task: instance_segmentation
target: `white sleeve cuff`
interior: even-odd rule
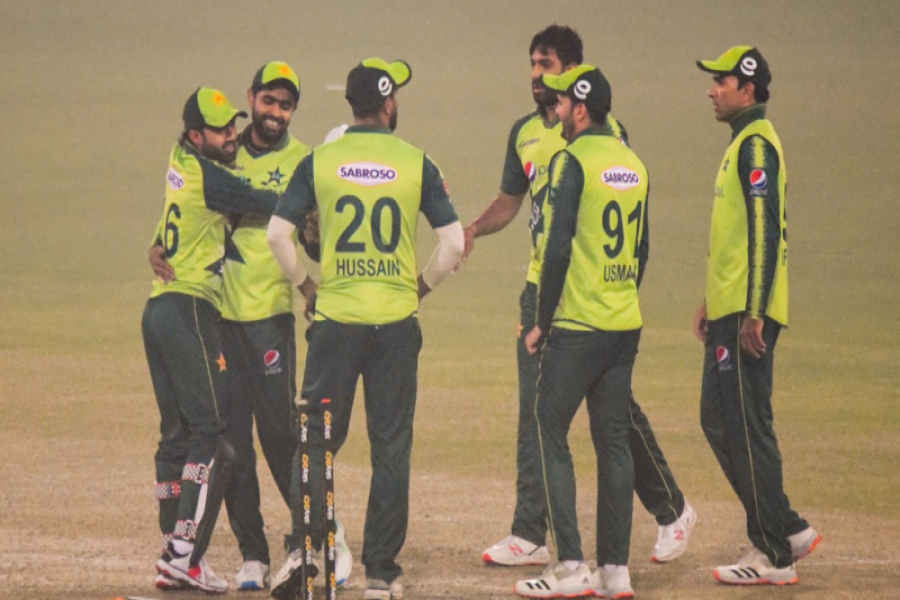
[[[295,287],[306,281],[308,273],[297,255],[297,248],[293,241],[293,237],[296,230],[294,224],[278,216],[273,216],[270,221],[267,232],[267,239],[273,255],[286,275]]]
[[[464,247],[464,235],[461,223],[457,221],[446,226],[434,229],[439,238],[439,242],[428,263],[422,272],[423,281],[432,290],[438,286],[453,270],[458,263],[462,255]]]

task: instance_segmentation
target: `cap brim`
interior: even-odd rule
[[[228,125],[238,117],[247,118],[248,114],[244,110],[239,110],[230,115],[225,114],[217,118],[213,121],[209,120],[206,121],[207,126],[214,127],[224,127]]]
[[[397,87],[401,87],[407,84],[411,78],[411,68],[405,61],[397,60],[388,64],[387,69],[388,74],[390,75]]]
[[[543,74],[540,79],[545,87],[558,93],[565,93],[568,88],[565,82],[562,81],[563,77],[562,75]]]
[[[708,60],[697,60],[696,63],[699,68],[704,71],[715,74],[722,74],[731,73],[732,69],[727,67],[720,61]]]

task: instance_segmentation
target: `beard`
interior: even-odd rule
[[[252,117],[252,127],[257,137],[267,145],[273,145],[281,139],[287,129],[288,123],[283,120],[261,115],[254,111]]]
[[[536,104],[542,107],[550,107],[555,105],[557,101],[557,94],[548,88],[538,79],[532,79],[532,86],[533,98]],[[535,86],[539,87],[540,91],[535,91]]]
[[[205,142],[200,150],[203,155],[211,159],[224,165],[233,165],[236,159],[237,149],[237,144],[235,141],[225,142],[222,146],[218,146]]]

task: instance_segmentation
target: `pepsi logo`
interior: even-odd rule
[[[529,161],[524,166],[524,171],[526,176],[530,182],[534,181],[537,173],[537,169],[533,162]]]
[[[730,353],[726,347],[722,346],[718,346],[716,349],[716,357],[719,371],[726,371],[731,370],[732,366],[731,367]]]
[[[749,180],[751,185],[753,189],[760,190],[766,188],[767,184],[767,176],[764,170],[760,169],[755,169],[751,172]]]
[[[267,368],[274,368],[278,366],[281,358],[280,354],[277,350],[273,349],[266,352],[263,359],[264,363]]]

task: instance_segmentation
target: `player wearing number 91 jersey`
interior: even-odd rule
[[[273,253],[292,282],[301,282],[306,275],[290,240],[298,227],[304,228],[307,213],[318,209],[322,268],[314,321],[307,333],[309,345],[301,395],[308,403],[310,418],[310,474],[313,515],[321,513],[323,407],[331,410],[335,451],[339,451],[347,435],[357,381],[362,375],[372,461],[370,497],[365,525],[363,561],[368,579],[365,597],[371,600],[399,598],[401,569],[395,560],[406,536],[409,502],[409,474],[418,359],[422,338],[416,314],[420,298],[442,281],[457,263],[463,251],[463,234],[439,169],[425,153],[391,134],[397,121],[396,89],[410,81],[411,70],[404,61],[387,62],[376,58],[364,60],[348,74],[346,97],[353,111],[354,123],[341,138],[317,148],[299,164],[269,223],[268,237]],[[417,280],[415,249],[418,212],[422,212],[439,237],[439,246]],[[295,579],[295,552],[273,582],[273,596],[288,595]],[[312,520],[313,544],[319,548],[323,535],[321,521]],[[296,532],[303,509],[292,505]]]

